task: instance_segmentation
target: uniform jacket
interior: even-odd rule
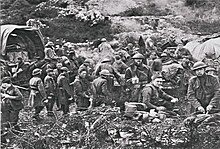
[[[11,86],[4,90],[5,89],[1,89],[1,91],[2,93],[10,95],[10,98],[7,99],[10,101],[6,102],[11,106],[13,110],[20,110],[24,107],[22,102],[23,98],[22,94],[21,93],[18,88],[17,88],[12,85],[13,86]],[[4,108],[3,106],[2,108]]]
[[[213,105],[211,106],[217,107],[219,106],[220,96],[220,87],[218,79],[216,77],[209,75],[204,75],[203,78],[200,79],[196,76],[193,77],[189,80],[189,84],[187,94],[188,100],[192,102],[193,106],[196,108],[200,106],[202,106],[205,108],[209,105]],[[203,86],[201,81],[204,81],[204,85]]]
[[[117,60],[119,61],[115,61],[113,64],[114,69],[115,68],[117,72],[121,74],[125,74],[125,70],[129,67],[121,60]]]
[[[86,94],[87,95],[88,95],[89,83],[86,79],[83,79],[78,76],[77,76],[73,83],[71,83],[71,86],[73,86],[74,96],[74,97],[79,98],[84,98]]]
[[[107,79],[100,77],[96,78],[94,81],[93,79],[92,86],[92,91],[94,96],[103,96],[110,97],[110,93],[108,89],[108,86]]]
[[[56,88],[56,84],[54,78],[51,76],[47,75],[44,79],[44,83],[45,89],[47,96],[50,95],[55,95],[56,93],[55,94]]]
[[[66,74],[61,73],[58,77],[57,80],[58,90],[59,94],[58,92],[59,99],[61,104],[68,104],[68,98],[69,96],[74,97],[73,92],[72,93],[70,85],[69,80],[65,75]]]
[[[128,68],[127,69],[125,73],[125,77],[126,81],[136,76],[139,78],[140,82],[144,82],[144,81],[149,83],[151,80],[152,73],[149,67],[143,64],[142,65],[138,67],[134,64],[130,64],[132,65]]]
[[[119,83],[120,79],[120,76],[112,65],[107,63],[101,63],[96,70],[95,73],[96,76],[99,76],[99,72],[100,74],[101,70],[106,69],[112,74],[113,74],[115,78],[116,78]]]
[[[45,48],[44,53],[45,51],[45,58],[46,58],[50,59],[55,57],[56,55],[55,51],[51,48]]]
[[[172,96],[171,96],[166,93],[161,89],[151,84],[146,84],[142,91],[141,92],[141,97],[140,95],[141,101],[141,102],[145,103],[149,108],[156,108],[156,106],[153,105],[158,105],[161,102],[165,100],[166,101],[170,101],[172,100]],[[154,104],[152,105],[149,104],[149,103]]]
[[[83,79],[78,76],[77,76],[74,81],[75,82],[71,83],[71,87],[73,88],[74,98],[77,102],[78,107],[79,106],[86,107],[89,105],[89,98],[88,100],[89,92],[89,81],[88,83],[87,79]]]
[[[34,78],[31,78],[29,82],[29,86],[31,91],[30,90],[29,102],[29,106],[34,107],[39,106],[43,106],[42,101],[42,100],[46,98],[46,94],[45,89],[43,84],[43,80],[42,82],[41,78],[37,77],[32,77]]]

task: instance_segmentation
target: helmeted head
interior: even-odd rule
[[[104,58],[101,62],[103,63],[110,62],[113,61],[108,57]]]
[[[11,77],[6,77],[2,78],[2,79],[1,83],[3,84],[1,84],[2,88],[7,88],[11,86],[12,84]]]
[[[132,58],[134,61],[135,65],[140,66],[142,63],[144,59],[144,56],[142,54],[138,53],[136,53],[136,54],[132,56]]]
[[[101,70],[100,74],[99,72],[100,76],[108,77],[106,76],[111,76],[111,73],[106,69],[102,69],[104,70]]]
[[[54,46],[54,43],[50,41],[48,42],[47,43],[45,46],[47,47],[50,46]]]
[[[102,38],[101,41],[102,42],[106,42],[107,41],[106,38]]]
[[[61,70],[61,73],[66,73],[70,70],[66,67],[63,67],[59,70]]]
[[[63,65],[62,63],[58,62],[56,65],[57,70],[58,69],[61,69]]]
[[[37,68],[32,71],[32,75],[35,76],[40,75],[42,73],[42,69]]]
[[[84,79],[85,78],[86,78],[87,73],[86,69],[81,69],[79,72],[79,76]]]
[[[192,69],[196,74],[198,76],[203,76],[205,73],[205,69],[207,66],[204,62],[198,61],[200,62],[196,62],[193,66]]]
[[[215,68],[211,67],[207,67],[205,70],[208,75],[215,75],[216,71],[217,72]]]
[[[52,70],[54,69],[48,68],[46,71],[47,74],[51,76],[52,74],[53,76],[54,71]]]

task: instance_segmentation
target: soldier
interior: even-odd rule
[[[143,87],[143,84],[150,83],[152,74],[150,68],[142,63],[144,58],[143,54],[137,53],[132,58],[134,61],[126,71],[125,74],[125,79],[126,83],[125,87],[128,94],[128,100],[135,101],[137,102],[140,91]]]
[[[59,102],[61,106],[61,110],[63,111],[63,115],[67,114],[69,111],[69,98],[74,97],[74,96],[71,90],[70,85],[68,74],[68,70],[69,71],[67,67],[62,67],[61,69],[61,73],[58,77],[57,80],[58,90],[58,94]]]
[[[115,58],[115,63],[114,61],[113,66],[119,74],[125,74],[125,70],[129,67],[124,63],[119,55],[116,55]]]
[[[87,74],[87,70],[85,69],[81,69],[79,72],[78,76],[75,79],[73,83],[71,83],[71,86],[73,86],[74,98],[76,100],[77,106],[78,108],[83,110],[89,107],[90,103],[89,100],[90,96],[89,89],[89,83],[87,79],[86,78]]]
[[[51,59],[57,56],[56,55],[56,54],[53,47],[54,46],[53,42],[49,41],[51,42],[49,42],[44,46],[46,47],[44,51],[45,53],[45,58],[48,59],[46,58]]]
[[[174,103],[178,101],[178,99],[173,97],[169,95],[163,91],[162,91],[160,87],[161,87],[163,81],[162,76],[158,75],[156,75],[152,77],[152,79],[151,83],[145,85],[145,86],[141,92],[140,101],[146,104],[148,112],[151,109],[155,109],[158,111],[171,110],[172,112],[174,105]]]
[[[69,77],[71,83],[72,82],[73,82],[77,74],[79,66],[79,64],[77,60],[77,58],[75,52],[76,51],[70,51],[68,56],[68,60],[64,61],[64,65],[68,68],[70,72],[69,71],[70,79]]]
[[[109,57],[105,58],[104,58],[101,63],[97,68],[95,71],[95,75],[98,76],[99,76],[100,72],[105,69],[109,71],[110,74],[112,74],[111,77],[106,78],[108,79],[108,87],[110,91],[111,92],[113,88],[114,82],[114,76],[119,84],[120,84],[121,79],[120,76],[112,65],[112,61],[111,58],[107,58]]]
[[[23,98],[22,94],[21,93],[18,88],[13,85],[10,77],[6,77],[2,79],[1,90],[1,113],[2,111],[1,118],[1,122],[2,128],[0,129],[4,131],[4,129],[10,127],[10,126],[14,127],[15,130],[20,131],[21,131],[17,123],[19,119],[19,114],[20,110],[24,107],[22,102]]]
[[[35,112],[33,118],[37,120],[42,120],[39,115],[41,111],[42,111],[44,107],[43,102],[46,98],[46,94],[42,79],[40,78],[42,70],[38,68],[37,68],[33,70],[32,75],[33,76],[30,80],[29,83],[30,91],[29,102],[29,106],[33,107],[35,110]]]
[[[54,78],[53,79],[54,74],[53,69],[47,69],[46,72],[47,72],[47,76],[44,79],[44,84],[47,97],[47,101],[48,101],[46,105],[47,111],[48,112],[47,115],[49,116],[53,116],[53,106],[55,102],[56,88],[56,84]]]
[[[31,76],[31,72],[29,70],[30,65],[29,62],[24,62],[24,61],[20,56],[17,60],[18,62],[15,72],[14,72],[12,80],[13,82],[16,81],[16,84],[24,84],[25,82],[29,82],[28,81]]]
[[[112,102],[111,95],[111,94],[108,88],[108,83],[107,79],[112,75],[108,70],[105,69],[100,72],[100,76],[93,81],[92,84],[91,88],[92,88],[93,99],[92,106],[100,106],[102,104],[110,104]]]
[[[91,60],[87,59],[83,62],[82,66],[81,64],[78,70],[78,75],[80,71],[81,73],[81,70],[86,70],[86,79],[91,82],[92,82],[94,77],[93,74],[93,69],[91,67],[90,61]]]
[[[219,108],[220,94],[220,86],[217,77],[211,75],[207,75],[205,72],[205,68],[208,66],[204,63],[199,61],[194,64],[192,70],[195,71],[196,76],[193,76],[189,81],[189,85],[187,95],[188,99],[192,104],[196,110],[197,111],[203,113],[210,113],[215,112],[216,109]]]

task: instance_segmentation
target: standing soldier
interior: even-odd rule
[[[20,131],[21,131],[17,123],[19,119],[19,114],[20,110],[24,107],[22,102],[23,98],[22,94],[21,93],[18,88],[13,85],[10,77],[6,77],[2,79],[1,90],[1,126],[2,126],[1,130],[4,131],[4,129],[10,127],[10,126],[14,127],[15,130]],[[2,137],[4,137],[3,135]]]
[[[70,72],[69,73],[70,78],[69,78],[71,83],[72,82],[73,82],[77,74],[79,66],[79,63],[78,63],[75,51],[70,51],[68,56],[68,60],[64,61],[64,65],[68,68]]]
[[[100,106],[102,104],[111,104],[112,100],[111,98],[111,94],[108,88],[108,82],[107,80],[110,75],[111,77],[111,73],[107,70],[105,69],[100,72],[100,76],[94,80],[93,80],[91,88],[92,88],[93,99],[92,106]]]
[[[193,66],[193,71],[195,71],[196,76],[192,77],[189,81],[189,85],[187,95],[188,99],[192,104],[196,110],[197,111],[203,113],[210,113],[214,112],[219,108],[220,94],[220,86],[217,77],[211,75],[207,75],[205,72],[205,67],[207,67],[207,65],[205,63],[201,62],[196,62]]]
[[[150,68],[142,63],[144,58],[144,57],[142,54],[138,53],[131,58],[134,60],[134,63],[130,65],[129,69],[128,67],[125,73],[125,82],[126,80],[125,88],[128,94],[128,97],[130,101],[134,101],[137,102],[139,97],[139,94],[143,87],[143,84],[150,83],[152,74]]]
[[[93,69],[91,67],[90,61],[91,60],[87,59],[83,62],[82,66],[81,64],[78,70],[78,74],[81,70],[86,70],[86,79],[91,82],[92,82],[94,77],[93,73]]]
[[[47,69],[46,72],[47,72],[47,76],[44,79],[44,84],[47,97],[47,102],[48,100],[46,107],[48,112],[47,115],[49,116],[53,116],[53,106],[55,102],[56,89],[56,85],[55,81],[53,77],[54,74],[53,69]]]
[[[33,70],[32,75],[33,77],[30,79],[29,84],[30,89],[29,104],[31,107],[35,108],[35,113],[33,117],[34,119],[38,120],[42,120],[39,115],[41,111],[42,111],[44,107],[43,102],[44,99],[46,99],[46,94],[42,79],[40,78],[42,70],[38,68],[37,68]]]
[[[83,110],[89,107],[90,103],[89,100],[90,96],[89,89],[89,83],[87,79],[86,78],[87,74],[87,70],[83,69],[81,69],[78,74],[79,74],[75,79],[73,83],[71,83],[71,86],[73,86],[74,98],[76,100],[77,106],[78,108]]]
[[[58,90],[58,94],[59,102],[61,106],[61,110],[62,110],[64,115],[68,113],[69,111],[69,100],[68,100],[71,96],[72,98],[74,97],[72,92],[71,91],[69,79],[68,75],[68,71],[69,71],[67,67],[62,67],[61,70],[61,72],[57,79]]]

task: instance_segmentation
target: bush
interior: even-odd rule
[[[45,24],[50,27],[42,30],[43,34],[46,36],[54,38],[63,38],[69,41],[74,42],[85,42],[85,40],[93,40],[99,38],[105,37],[108,38],[112,38],[112,32],[111,28],[110,23],[109,21],[98,24],[91,27],[88,23],[79,21],[73,18],[63,17],[62,18],[58,18],[48,21],[41,21]]]

